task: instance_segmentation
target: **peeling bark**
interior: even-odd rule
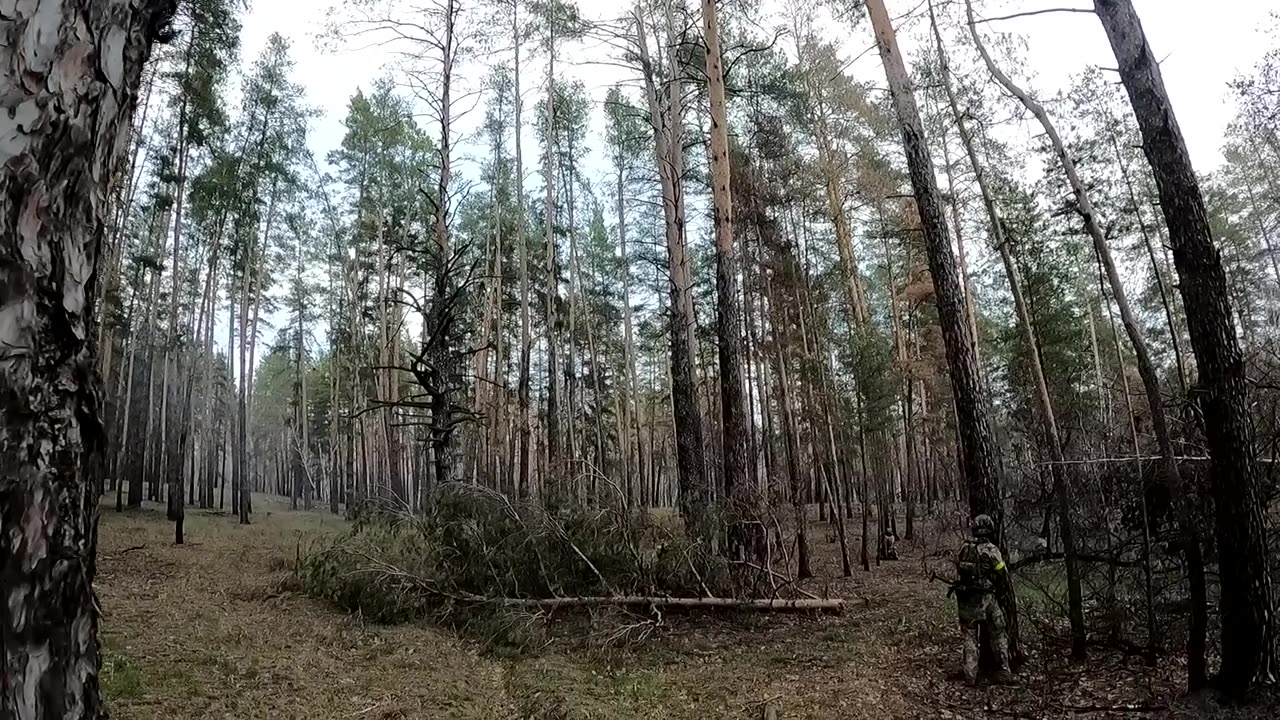
[[[91,589],[95,572],[97,485],[104,469],[105,434],[100,421],[93,324],[98,278],[94,271],[105,231],[112,180],[126,154],[141,74],[153,42],[162,36],[177,3],[159,0],[139,3],[66,0],[61,3],[6,3],[0,18],[0,589],[0,718],[98,718],[104,716],[98,683],[97,613]]]

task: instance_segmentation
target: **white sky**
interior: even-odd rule
[[[1209,172],[1220,162],[1221,135],[1234,110],[1225,83],[1254,64],[1269,46],[1263,27],[1269,13],[1280,8],[1276,0],[1133,0],[1161,65],[1164,77],[1198,171]],[[311,145],[319,160],[339,142],[347,101],[359,86],[368,87],[381,73],[386,57],[375,51],[321,51],[314,39],[333,0],[255,0],[243,23],[242,56],[247,64],[260,52],[269,33],[278,32],[290,39],[297,64],[295,78],[306,90],[309,103],[325,113],[313,123]],[[1056,13],[997,23],[987,28],[1022,34],[1027,38],[1027,67],[1035,69],[1037,90],[1045,97],[1062,88],[1070,75],[1091,64],[1110,66],[1115,65],[1104,32],[1094,15]],[[585,48],[568,59],[574,64],[566,69],[603,97],[604,88],[625,77],[625,70],[582,62],[589,57],[608,58],[606,49]],[[1068,6],[1088,7],[1088,0],[1006,0],[986,3],[983,15],[992,16],[1026,10]],[[619,0],[578,0],[584,16],[597,19],[616,16],[627,3]],[[876,52],[867,52],[849,70],[861,79],[884,81]],[[847,33],[846,54],[852,58],[871,46],[870,29],[865,25]],[[889,10],[896,17],[921,7],[921,0],[888,0]],[[917,22],[916,27],[900,27],[909,63],[913,58],[911,33],[922,29]],[[473,83],[483,77],[483,69],[472,65],[466,72]],[[766,0],[764,15],[779,3]],[[527,89],[529,100],[536,99],[536,89]],[[769,17],[759,21],[768,27]]]
[[[1251,68],[1277,39],[1264,32],[1269,14],[1280,8],[1280,0],[1133,0],[1154,50],[1162,62],[1163,76],[1198,172],[1211,172],[1220,163],[1223,132],[1235,113],[1227,82]],[[322,49],[316,41],[329,7],[340,0],[255,0],[243,23],[241,59],[246,66],[254,60],[273,31],[290,39],[296,65],[293,80],[304,87],[308,103],[322,112],[312,123],[309,144],[323,166],[327,153],[340,144],[348,101],[358,87],[369,88],[384,72],[387,57],[383,52]],[[1114,59],[1098,19],[1091,14],[1055,13],[984,25],[984,33],[989,39],[994,31],[1016,33],[1026,38],[1024,67],[1012,68],[1018,78],[1034,77],[1033,89],[1042,100],[1054,96],[1074,75],[1090,65],[1114,66]],[[633,80],[625,69],[605,63],[613,59],[608,48],[593,45],[570,48],[560,65],[564,75],[582,80],[597,103],[592,142],[598,143],[604,129],[599,106],[609,85]],[[883,88],[885,79],[865,20],[858,28],[826,27],[832,37],[844,37],[845,59],[858,58],[848,69],[857,78]],[[898,28],[908,63],[916,60],[915,39],[928,30],[923,0],[887,0],[891,16],[913,13],[919,20],[899,23]],[[975,3],[981,15],[988,17],[1052,7],[1090,7],[1090,0],[995,0]],[[577,0],[584,17],[610,20],[630,6],[629,0]],[[535,57],[524,70],[526,120],[542,91],[543,64]],[[762,0],[761,26],[771,28],[780,18],[777,14],[800,0]],[[526,127],[526,172],[532,176],[526,191],[535,192],[540,182],[536,176],[537,153],[530,127]],[[482,60],[469,63],[460,71],[464,82],[473,90],[487,74]],[[466,157],[467,137],[455,144],[462,148],[461,173],[470,174],[476,166]],[[464,128],[474,128],[484,116],[482,105],[461,122]],[[585,157],[588,172],[604,171],[603,159]],[[1033,133],[1029,124],[1010,130],[1028,137]],[[957,59],[971,56],[971,50],[954,49]]]

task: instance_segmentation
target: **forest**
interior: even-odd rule
[[[1234,76],[1197,77],[1204,99],[1229,98],[1211,148],[1177,122],[1206,110],[1166,87],[1167,57],[1216,50],[1172,46],[1140,21],[1182,11],[1151,0],[790,0],[361,0],[305,4],[273,15],[300,27],[263,27],[262,0],[0,0],[0,592],[0,718],[133,718],[695,718],[1270,717],[1276,711],[1280,386],[1280,12],[1260,13],[1259,50]],[[961,673],[966,544],[987,515],[1000,572],[980,634],[982,682],[968,688]],[[1026,33],[1059,22],[1111,53],[1102,65],[1038,53]],[[321,56],[359,86],[340,106],[310,98],[305,63]],[[998,681],[1001,639],[1003,628],[1014,678]]]

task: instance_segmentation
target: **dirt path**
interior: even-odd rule
[[[189,513],[187,546],[174,547],[159,507],[122,515],[104,510],[101,531],[98,588],[103,609],[104,689],[114,718],[361,719],[699,720],[759,718],[764,702],[774,702],[788,720],[806,718],[1199,717],[1209,710],[1194,704],[1171,705],[1177,668],[1146,670],[1134,658],[1100,657],[1084,668],[1062,668],[1033,656],[1020,687],[968,690],[946,676],[957,666],[958,632],[942,587],[925,583],[919,547],[913,557],[841,580],[836,544],[826,542],[825,527],[814,529],[817,579],[807,582],[808,590],[855,599],[844,617],[753,616],[718,618],[670,616],[647,642],[631,651],[590,652],[579,646],[553,646],[535,656],[506,659],[480,653],[475,645],[442,631],[415,625],[373,626],[281,589],[300,541],[343,529],[344,522],[321,513],[290,512],[264,497],[254,524],[243,528],[231,516]]]

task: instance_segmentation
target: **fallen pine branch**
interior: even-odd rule
[[[125,548],[113,555],[104,555],[102,559],[113,560],[132,552],[145,549],[146,545],[137,545]]]
[[[702,598],[653,597],[645,596],[603,596],[540,598],[494,598],[479,596],[463,596],[456,599],[479,603],[499,604],[520,607],[537,607],[543,609],[610,606],[651,606],[659,608],[718,608],[751,611],[781,612],[794,611],[817,611],[836,614],[843,612],[846,602],[842,599],[816,600],[812,599],[747,599],[708,597]]]

